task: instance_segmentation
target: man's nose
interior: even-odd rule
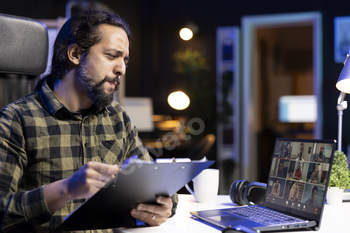
[[[124,60],[122,59],[118,59],[114,67],[114,71],[113,69],[114,74],[116,74],[118,76],[124,75],[126,72],[126,65]]]

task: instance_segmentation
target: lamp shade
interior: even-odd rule
[[[339,76],[338,80],[336,84],[336,87],[339,91],[350,94],[350,62],[348,61],[349,59],[347,58],[345,62],[344,66]]]

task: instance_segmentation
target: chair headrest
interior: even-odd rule
[[[48,35],[46,26],[37,20],[4,14],[0,14],[0,73],[11,73],[22,74],[39,75],[45,72],[47,64],[48,54]]]

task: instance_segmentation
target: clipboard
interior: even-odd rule
[[[82,230],[102,229],[124,227],[132,227],[136,226],[136,220],[130,215],[130,211],[140,203],[149,204],[156,204],[156,196],[171,196],[179,190],[205,169],[214,163],[214,161],[170,162],[155,162],[130,163],[114,178],[93,196],[67,216],[63,222],[55,229],[55,232],[65,231]]]

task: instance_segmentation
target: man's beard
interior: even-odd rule
[[[103,108],[111,104],[113,100],[113,93],[117,90],[118,90],[120,82],[118,78],[119,77],[112,78],[107,76],[100,82],[96,84],[95,84],[92,78],[88,73],[87,70],[87,66],[85,61],[85,57],[86,56],[82,57],[82,61],[81,65],[78,69],[78,77],[86,92],[89,97],[94,104],[98,109]],[[116,84],[115,88],[110,87],[107,91],[102,85],[106,82],[115,82]]]

